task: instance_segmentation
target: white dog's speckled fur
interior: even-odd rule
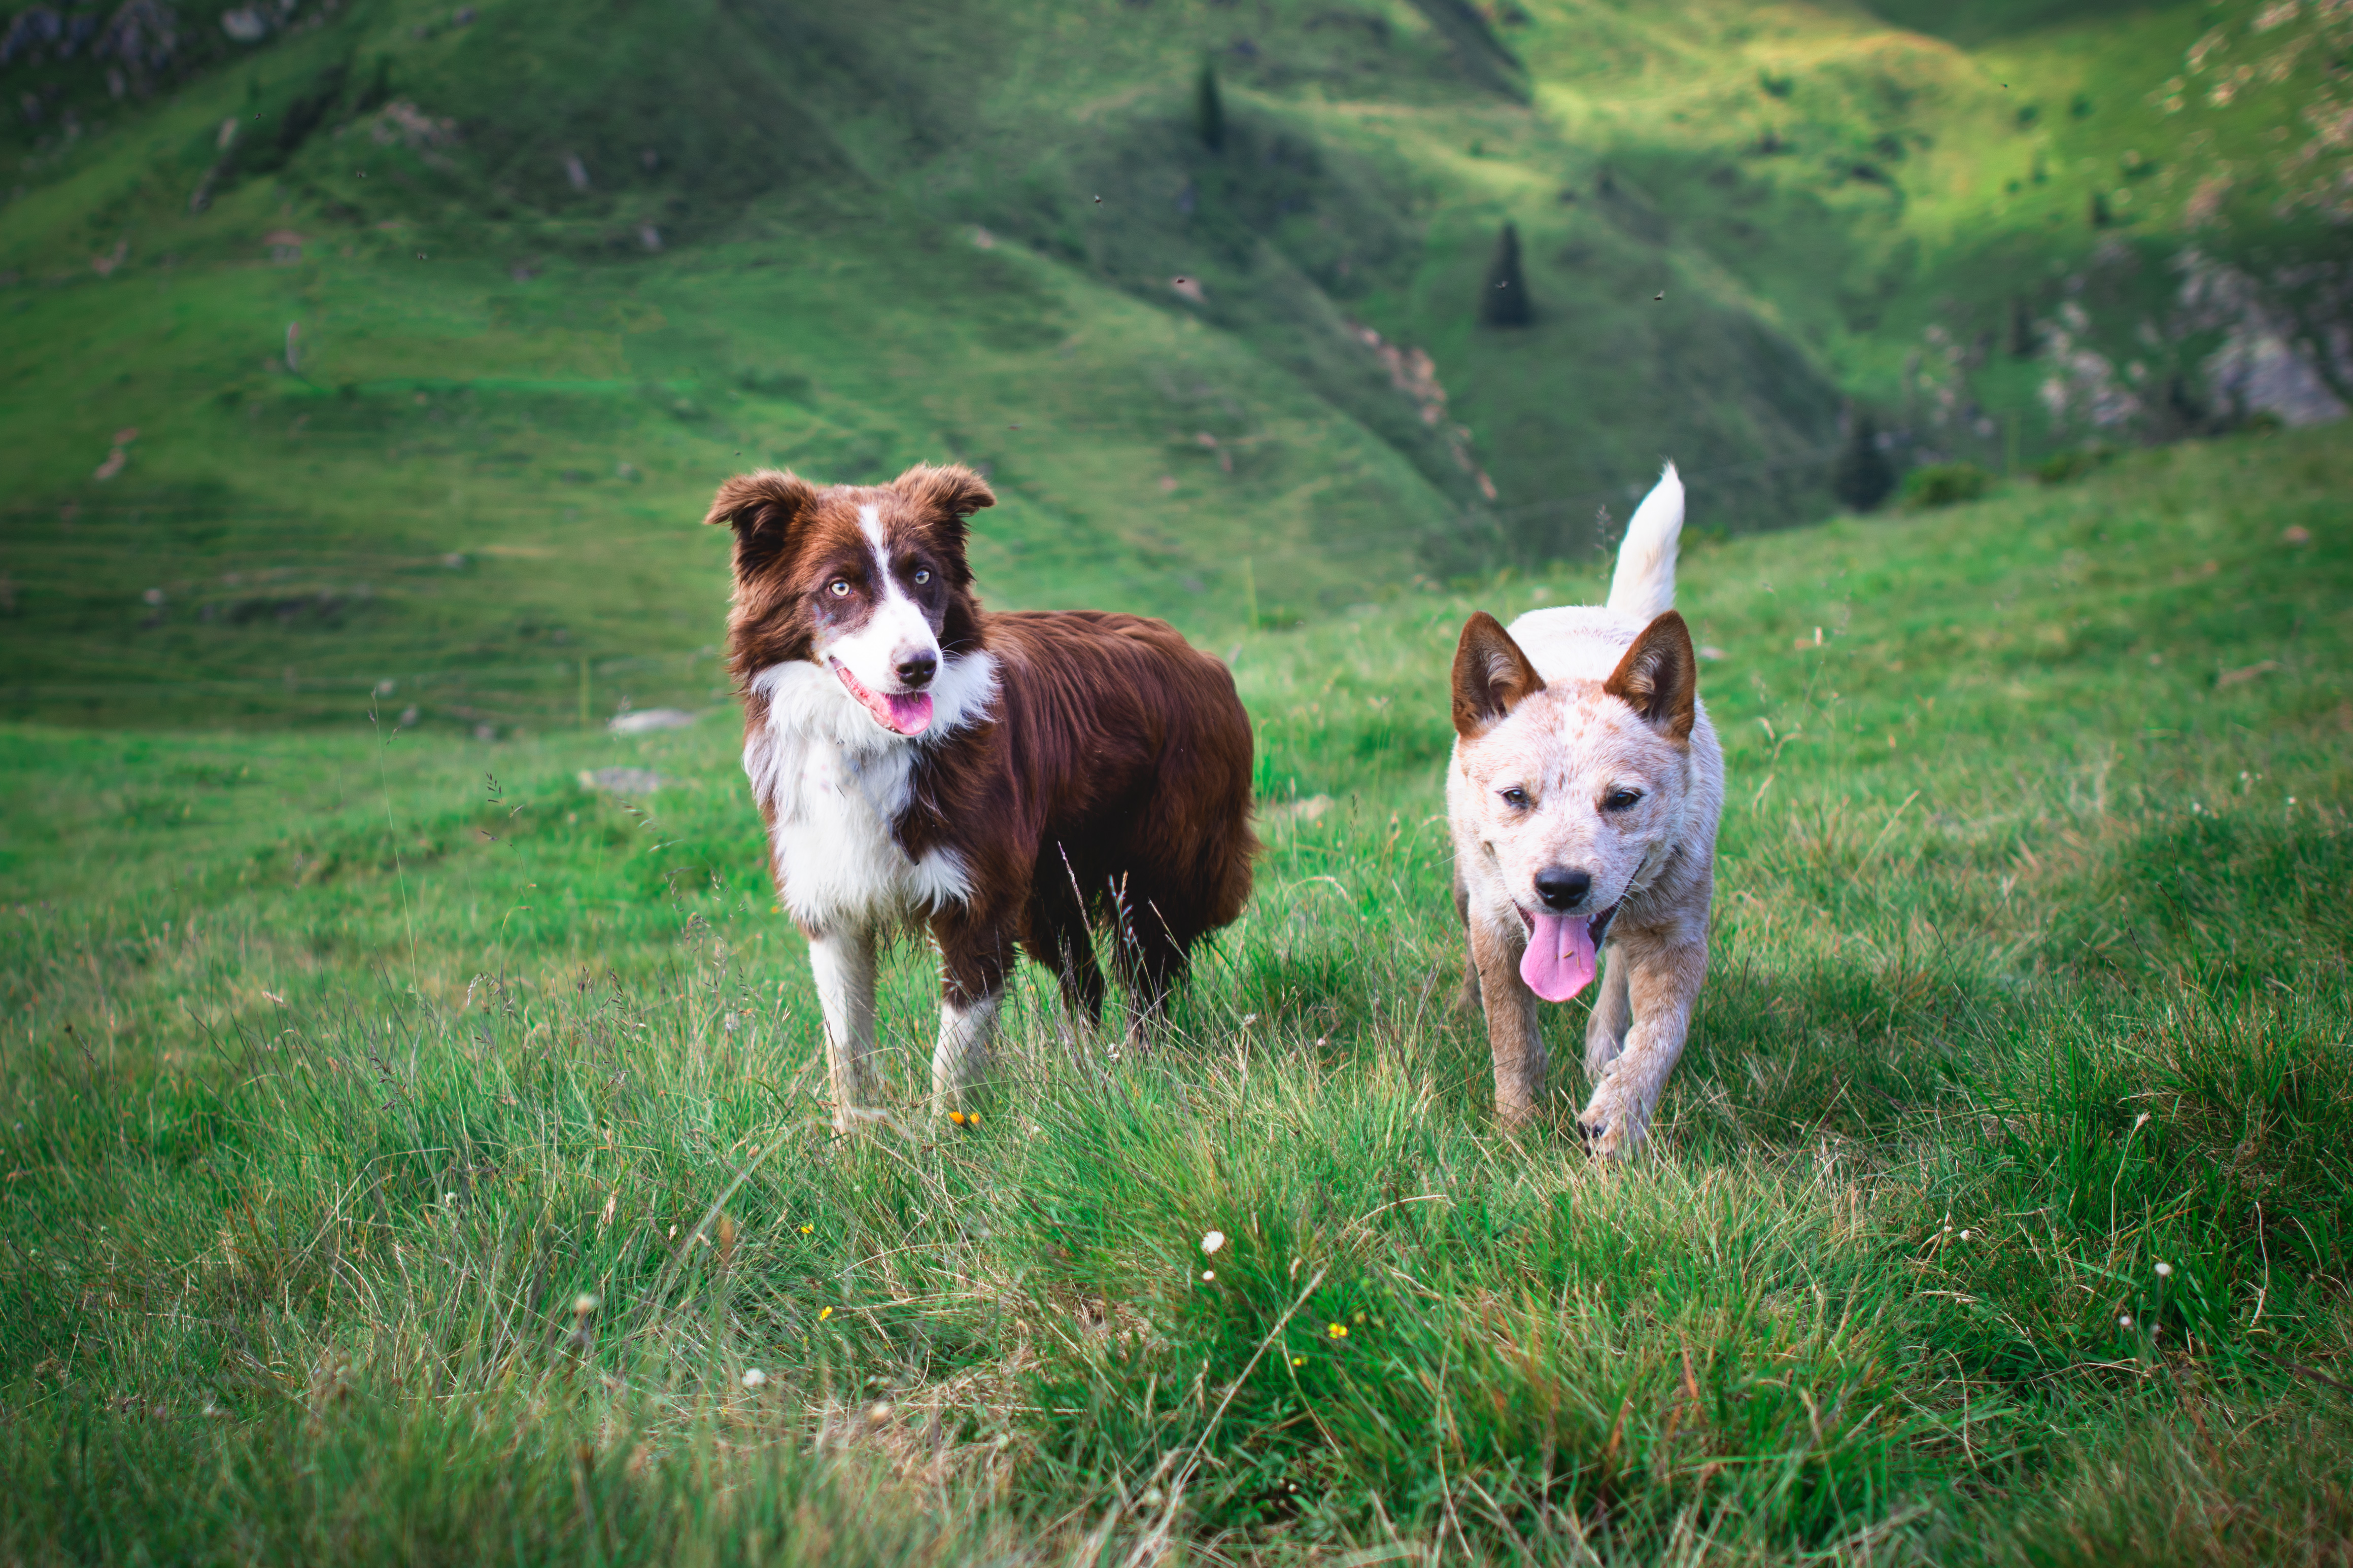
[[[1530,914],[1542,910],[1534,878],[1551,868],[1588,873],[1592,884],[1576,915],[1610,913],[1587,1040],[1586,1067],[1594,1087],[1579,1121],[1599,1155],[1625,1155],[1640,1147],[1667,1077],[1681,1054],[1704,969],[1714,849],[1724,790],[1721,747],[1696,695],[1689,633],[1672,609],[1683,491],[1672,465],[1630,524],[1607,606],[1532,610],[1504,629],[1482,615],[1466,626],[1456,667],[1457,741],[1448,775],[1449,820],[1456,855],[1456,897],[1470,937],[1469,992],[1484,1008],[1495,1066],[1497,1118],[1509,1126],[1527,1120],[1542,1089],[1546,1066],[1535,996],[1519,974]]]

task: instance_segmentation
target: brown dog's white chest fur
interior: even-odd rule
[[[763,669],[749,681],[750,692],[764,700],[761,720],[746,729],[744,767],[766,821],[775,878],[783,905],[807,928],[912,920],[948,901],[969,898],[969,868],[953,847],[938,847],[916,859],[892,837],[892,826],[911,804],[918,743],[881,728],[828,668],[798,660]],[[930,688],[935,709],[929,729],[941,740],[987,718],[997,696],[996,660],[985,651],[948,659]]]
[[[1449,822],[1455,850],[1456,895],[1471,947],[1470,987],[1485,1011],[1495,1069],[1497,1116],[1509,1125],[1528,1118],[1541,1089],[1546,1060],[1535,1011],[1540,1001],[1567,1002],[1585,990],[1607,953],[1588,1035],[1587,1068],[1596,1086],[1579,1122],[1599,1153],[1626,1152],[1640,1145],[1664,1080],[1681,1051],[1704,965],[1714,848],[1723,795],[1722,751],[1696,695],[1696,665],[1686,626],[1670,606],[1682,490],[1671,468],[1631,523],[1609,605],[1534,610],[1506,628],[1482,614],[1464,627],[1453,680],[1457,740],[1448,773]]]

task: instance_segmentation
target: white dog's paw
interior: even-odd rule
[[[1587,1078],[1599,1081],[1623,1052],[1624,1037],[1598,1031],[1589,1034],[1587,1040],[1584,1061]]]
[[[1614,1079],[1605,1078],[1578,1118],[1578,1128],[1589,1152],[1600,1161],[1628,1159],[1641,1152],[1647,1140],[1648,1110],[1639,1095],[1628,1092],[1625,1086]]]

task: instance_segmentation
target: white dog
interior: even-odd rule
[[[1483,1007],[1493,1060],[1497,1120],[1516,1127],[1531,1115],[1547,1065],[1535,1004],[1570,1001],[1594,979],[1603,942],[1608,961],[1587,1033],[1586,1068],[1595,1085],[1579,1126],[1599,1155],[1629,1155],[1643,1143],[1650,1117],[1686,1040],[1689,1016],[1704,976],[1713,856],[1724,791],[1721,747],[1697,699],[1694,651],[1683,619],[1671,608],[1684,492],[1671,464],[1628,526],[1606,606],[1535,609],[1506,628],[1482,611],[1464,626],[1453,667],[1453,719],[1458,736],[1447,777],[1457,905],[1469,931],[1470,989]]]

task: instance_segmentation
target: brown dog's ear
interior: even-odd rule
[[[765,469],[733,477],[721,485],[704,521],[706,525],[731,523],[736,534],[735,568],[739,579],[751,574],[781,552],[793,528],[818,500],[816,488],[786,470]]]
[[[1687,626],[1678,612],[1669,610],[1653,620],[1632,644],[1603,687],[1605,691],[1627,703],[1645,721],[1679,742],[1687,741],[1695,723],[1696,661]]]
[[[974,471],[961,465],[916,465],[902,474],[890,486],[928,520],[935,531],[935,539],[951,557],[947,566],[948,578],[956,587],[966,587],[972,580],[965,554],[968,530],[965,521],[974,511],[995,504],[996,498],[987,483]]]
[[[941,511],[961,524],[975,510],[995,505],[996,497],[985,481],[971,469],[960,464],[944,466],[919,465],[910,468],[891,484],[913,504]]]
[[[1492,616],[1482,611],[1474,613],[1463,627],[1455,658],[1452,675],[1452,714],[1458,735],[1466,740],[1477,737],[1504,718],[1522,700],[1545,689],[1545,682],[1508,632]]]

